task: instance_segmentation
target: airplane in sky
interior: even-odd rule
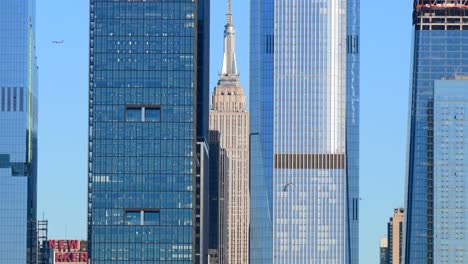
[[[56,40],[51,42],[54,44],[63,44],[64,42],[64,40],[59,40],[61,41]]]

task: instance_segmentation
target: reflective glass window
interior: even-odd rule
[[[129,225],[140,225],[141,223],[141,212],[139,211],[134,211],[136,212],[130,211],[132,212],[126,212],[125,219],[126,224]]]
[[[142,121],[142,108],[127,108],[126,115],[126,120],[132,122]]]
[[[160,213],[158,212],[145,212],[144,215],[144,224],[147,225],[159,225],[160,221]]]
[[[157,122],[161,120],[161,109],[159,108],[145,108],[145,121],[152,122]]]

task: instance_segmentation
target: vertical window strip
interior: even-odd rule
[[[347,53],[350,54],[358,54],[359,52],[359,36],[355,35],[350,36],[349,34],[347,37]]]
[[[347,52],[348,54],[351,53],[351,49],[350,46],[351,48],[350,41],[350,36],[347,36]]]
[[[268,36],[269,40],[268,53],[270,53],[271,55],[272,51],[272,47],[273,45],[272,40],[272,36],[270,35]]]
[[[24,87],[20,87],[20,96],[19,100],[20,104],[19,108],[20,107],[19,111],[24,112]]]
[[[5,87],[1,87],[1,111],[4,112],[5,110]]]
[[[270,54],[273,53],[274,41],[274,37],[271,35],[266,35],[266,53]]]
[[[10,112],[11,110],[11,87],[8,87],[7,90],[7,111]]]
[[[13,111],[16,112],[17,110],[17,87],[14,87],[13,90]]]
[[[353,36],[353,54],[356,54],[357,52],[356,53],[357,49],[357,36]]]

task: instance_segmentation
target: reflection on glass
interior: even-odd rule
[[[127,225],[140,225],[141,223],[141,212],[137,211],[133,212],[126,212],[125,219]]]
[[[159,108],[146,108],[145,111],[145,121],[156,122],[160,121],[161,119],[161,109]]]
[[[159,225],[160,221],[160,216],[159,212],[145,212],[144,215],[144,224],[147,225]]]
[[[140,108],[127,108],[127,118],[126,116],[127,121],[137,122],[138,121],[142,121],[142,109]]]

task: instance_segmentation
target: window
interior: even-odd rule
[[[157,122],[161,121],[161,109],[158,107],[147,107],[149,108],[144,108],[145,114],[145,121],[150,122]]]
[[[148,212],[144,212],[144,224],[147,225],[159,225],[160,223],[160,213],[156,211],[146,211]]]
[[[8,154],[0,154],[0,168],[9,168],[11,166],[10,163],[10,155]]]
[[[11,163],[12,175],[13,176],[28,176],[29,172],[28,168],[25,163]]]
[[[1,87],[1,111],[5,111],[5,87]]]
[[[161,110],[160,106],[154,105],[132,105],[126,107],[126,121],[129,122],[160,122],[161,120]]]
[[[128,225],[140,225],[142,224],[141,217],[142,214],[141,211],[126,211],[125,214],[125,223]]]
[[[159,225],[160,223],[160,209],[126,209],[125,212],[125,224],[128,225]]]
[[[24,89],[22,86],[20,89],[20,111],[23,112],[24,110]]]
[[[17,87],[14,87],[13,90],[13,111],[16,112],[17,110]]]
[[[126,112],[126,121],[131,122],[141,122],[142,120],[142,108],[134,107],[127,107]]]

